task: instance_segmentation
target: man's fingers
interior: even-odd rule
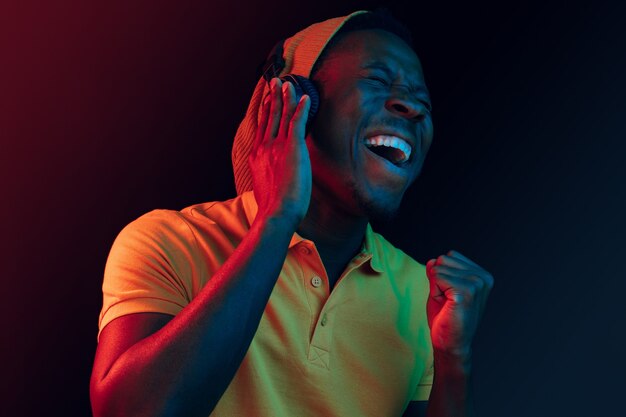
[[[450,250],[447,254],[448,256],[457,258],[467,263],[476,267],[480,266],[459,252],[452,250]]]
[[[282,137],[287,138],[290,123],[296,108],[297,104],[295,100],[295,96],[296,94],[295,89],[291,82],[285,81],[282,85],[282,96],[283,102],[282,117],[278,134],[278,137]]]
[[[480,289],[486,284],[489,284],[483,275],[481,270],[471,270],[448,265],[442,265],[437,263],[437,259],[431,259],[427,264],[427,275],[430,281],[436,283],[437,285],[442,291],[446,291],[450,285],[467,286],[475,286]]]
[[[441,271],[447,271],[454,276],[461,276],[471,274],[480,274],[482,270],[466,264],[455,259],[445,255],[442,255],[437,258],[429,260],[426,266],[428,271],[437,268]]]
[[[310,106],[310,98],[308,95],[304,94],[301,98],[296,108],[293,116],[289,125],[289,132],[288,136],[294,138],[300,138],[304,139],[305,136],[306,124],[308,117]]]
[[[456,268],[444,266],[433,266],[433,275],[436,275],[438,279],[438,277],[443,277],[452,278],[454,283],[455,282],[461,285],[477,285],[481,288],[487,283],[484,277],[476,273],[472,273],[464,270],[460,270]]]
[[[443,267],[435,267],[435,277],[431,279],[431,284],[437,287],[439,291],[437,295],[445,294],[445,297],[453,301],[458,304],[470,304],[475,300],[481,302],[483,293],[486,283],[479,277],[471,275],[467,276],[452,275],[447,271],[439,270]]]
[[[434,298],[441,297],[444,295],[444,290],[437,285],[437,278],[436,273],[433,268],[435,263],[436,259],[432,259],[427,262],[426,267],[426,271],[430,287],[430,296]]]
[[[273,78],[270,83],[271,89],[270,95],[272,101],[270,110],[268,130],[266,133],[266,140],[270,140],[276,137],[279,130],[282,113],[283,102],[282,99],[282,90],[281,88],[282,84],[281,80],[277,78]]]
[[[257,128],[255,142],[253,145],[253,153],[265,140],[266,135],[265,135],[268,123],[271,104],[271,92],[265,98],[262,104],[261,117]]]
[[[490,287],[493,286],[494,280],[490,274],[478,265],[459,253],[460,252],[450,250],[447,255],[442,255],[435,259],[432,259],[433,263],[433,266],[445,266],[465,271],[468,273],[481,277]]]
[[[434,264],[437,265],[450,266],[455,267],[461,269],[475,269],[473,265],[470,264],[459,258],[457,258],[447,255],[440,255],[438,258],[434,259]]]
[[[486,274],[483,270],[474,268],[467,268],[464,266],[460,267],[452,263],[440,264],[436,263],[431,266],[437,271],[443,272],[452,276],[464,277],[465,276],[474,276],[482,277]]]
[[[306,124],[310,106],[310,97],[303,95],[298,103],[295,102],[296,94],[295,89],[291,82],[287,81],[283,82],[277,78],[273,78],[270,84],[270,92],[266,98],[270,101],[263,103],[263,114],[257,130],[257,136],[262,135],[257,142],[270,140],[280,137],[287,138],[294,135],[298,135],[298,137],[304,137]]]

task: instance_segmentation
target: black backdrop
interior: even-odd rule
[[[179,209],[195,203],[233,197],[230,144],[256,81],[254,69],[275,42],[316,21],[384,3],[412,29],[434,103],[435,140],[420,179],[409,192],[399,217],[392,225],[377,225],[378,230],[422,263],[453,248],[476,260],[497,278],[475,345],[475,391],[481,416],[595,416],[620,414],[624,386],[624,272],[625,154],[626,31],[620,2],[572,3],[550,0],[535,3],[323,1],[305,3],[272,0],[215,6],[209,2],[66,2],[3,4],[0,14],[0,101],[2,258],[2,415],[89,415],[88,381],[95,348],[103,268],[112,241],[124,225],[153,208]]]

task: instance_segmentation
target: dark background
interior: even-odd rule
[[[230,156],[231,142],[256,82],[255,69],[276,41],[318,21],[384,3],[412,29],[434,104],[435,139],[420,179],[407,195],[400,217],[392,224],[376,228],[421,263],[455,248],[489,270],[497,280],[475,343],[474,382],[480,416],[598,416],[622,414],[624,392],[625,292],[624,273],[626,110],[626,31],[620,2],[576,3],[550,0],[535,3],[326,1],[301,3],[283,1],[233,2],[218,6],[202,1],[176,2],[3,2],[0,16],[0,155],[2,236],[2,396],[0,414],[89,416],[88,382],[95,349],[103,269],[112,240],[127,223],[154,208],[180,209],[195,203],[234,197]]]

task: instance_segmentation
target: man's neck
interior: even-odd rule
[[[336,275],[337,270],[341,273],[350,260],[360,251],[368,222],[367,218],[350,215],[344,210],[329,202],[329,198],[319,198],[314,192],[307,214],[296,231],[299,235],[314,242],[329,275]]]

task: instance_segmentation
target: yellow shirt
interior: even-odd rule
[[[352,260],[330,293],[327,277],[314,243],[294,233],[285,262],[248,351],[237,373],[211,415],[215,417],[367,417],[400,416],[410,400],[428,400],[433,376],[433,355],[426,315],[426,304],[429,288],[424,266],[393,246],[368,225],[361,253]],[[100,331],[115,318],[131,313],[156,312],[176,315],[194,298],[210,278],[232,253],[248,231],[257,211],[253,193],[247,192],[232,200],[194,205],[180,211],[154,210],[133,221],[120,232],[111,249],[106,265],[103,286],[104,299],[99,321]]]

